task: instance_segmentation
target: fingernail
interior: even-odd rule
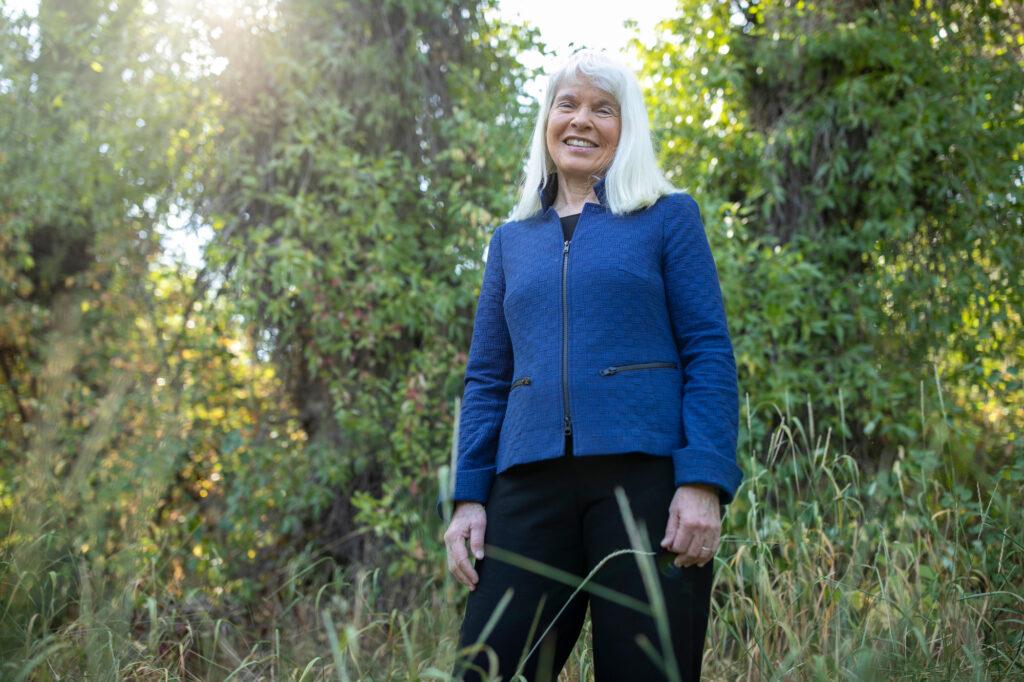
[[[485,556],[482,550],[478,550],[474,553],[477,559],[481,559]]]

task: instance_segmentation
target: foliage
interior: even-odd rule
[[[529,108],[516,97],[528,73],[513,57],[534,33],[495,21],[489,4],[282,2],[273,12],[251,7],[234,15],[182,13],[175,3],[86,3],[44,2],[37,17],[5,18],[3,192],[3,292],[3,494],[5,518],[16,528],[4,542],[4,652],[31,642],[47,643],[66,623],[112,622],[108,643],[79,650],[92,675],[117,666],[137,615],[176,604],[230,614],[234,602],[277,591],[279,578],[310,556],[295,582],[320,580],[332,572],[323,555],[387,564],[385,551],[422,560],[429,529],[408,501],[433,499],[431,466],[447,437],[446,400],[458,393],[487,228],[508,208]],[[208,224],[216,234],[199,272],[165,258],[167,223]],[[391,574],[425,573],[426,563],[394,563]],[[423,529],[402,546],[395,519]],[[405,506],[395,518],[384,506],[397,497]]]
[[[487,237],[511,207],[535,105],[519,95],[531,74],[517,58],[538,45],[536,31],[499,21],[494,2],[422,0],[43,1],[35,18],[0,12],[0,522],[10,529],[0,542],[0,678],[186,679],[447,678],[464,592],[448,577],[434,512],[435,470],[447,460]],[[721,275],[744,388],[740,463],[748,478],[727,515],[709,643],[708,677],[848,678],[1020,675],[1022,434],[1020,230],[1021,20],[1007,3],[682,2],[655,44],[637,45],[665,168],[699,200]],[[210,236],[199,263],[176,262],[171,246],[190,230]],[[584,636],[564,676],[589,677],[593,662]]]
[[[901,452],[890,469],[872,475],[841,449],[834,423],[806,421],[784,415],[764,446],[740,453],[741,464],[750,476],[744,487],[745,505],[731,505],[724,520],[722,548],[715,560],[716,585],[707,642],[706,677],[829,680],[909,677],[942,680],[975,677],[1010,680],[1022,674],[1020,585],[1024,577],[1024,528],[1017,503],[1024,491],[1024,461],[1018,459],[998,477],[987,477],[976,490],[957,480],[949,446],[933,447],[942,418],[930,404],[924,440]],[[70,621],[51,635],[31,640],[9,670],[28,670],[44,661],[58,670],[80,670],[88,643],[111,652],[117,675],[132,679],[225,679],[229,677],[328,679],[446,679],[457,655],[458,603],[466,592],[451,578],[442,586],[443,561],[430,561],[431,576],[404,587],[417,597],[410,609],[381,608],[399,580],[362,565],[337,566],[312,585],[304,577],[323,572],[326,561],[301,553],[291,556],[274,590],[227,611],[213,607],[198,586],[173,599],[155,592],[135,612],[127,656],[118,659],[105,639],[112,624],[83,618]],[[590,619],[560,679],[591,679]]]
[[[499,217],[509,208],[530,109],[517,99],[528,73],[514,58],[532,40],[530,32],[486,19],[490,3],[425,1],[324,3],[298,0],[282,4],[272,23],[244,14],[211,27],[211,48],[228,59],[228,67],[211,82],[219,103],[216,162],[202,169],[199,205],[217,231],[206,253],[211,275],[224,278],[218,294],[236,302],[260,360],[273,364],[298,417],[290,433],[305,444],[287,465],[278,450],[241,462],[224,487],[243,518],[272,518],[263,530],[294,550],[309,544],[339,559],[368,560],[382,549],[393,551],[395,571],[427,572],[409,557],[423,557],[424,533],[400,539],[394,528],[423,527],[422,501],[433,498],[432,470],[449,437],[450,403],[459,391],[480,273],[479,255]],[[276,509],[249,490],[265,478],[281,491]]]
[[[123,581],[140,569],[134,559],[151,514],[172,478],[175,455],[184,447],[174,392],[163,391],[181,337],[173,319],[164,318],[150,265],[160,254],[160,226],[178,192],[183,157],[190,152],[190,113],[203,110],[197,91],[173,77],[183,46],[160,35],[161,24],[134,3],[118,5],[55,0],[41,3],[37,18],[3,17],[0,93],[0,274],[0,365],[4,384],[0,397],[0,474],[5,525],[12,530],[3,543],[5,605],[0,633],[0,653],[35,636],[44,639],[65,620],[89,616],[87,604],[104,604],[103,593],[92,589],[106,580]],[[101,671],[110,661],[92,658],[90,671]]]
[[[1022,101],[1021,26],[1009,7],[994,3],[730,2],[683,1],[678,15],[662,24],[664,38],[641,51],[664,164],[677,182],[701,197],[722,275],[743,383],[765,403],[789,404],[791,388],[828,395],[826,406],[845,415],[842,427],[861,457],[874,458],[918,437],[924,426],[914,418],[934,367],[956,394],[950,407],[959,422],[975,424],[963,446],[965,469],[975,465],[968,448],[1021,447],[1024,389],[1017,368],[1024,355],[1021,320],[1024,289],[1016,272],[1024,258],[1021,204]]]

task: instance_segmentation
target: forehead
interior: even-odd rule
[[[565,83],[559,86],[552,101],[556,102],[565,99],[584,99],[593,100],[597,102],[605,102],[613,104],[617,104],[615,97],[610,93],[597,87],[588,81],[577,80]]]

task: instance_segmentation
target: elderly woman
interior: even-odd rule
[[[487,648],[496,655],[502,679],[509,680],[518,668],[529,680],[557,676],[578,638],[588,605],[591,611],[595,673],[598,680],[665,680],[661,665],[675,666],[684,680],[700,676],[721,517],[744,476],[736,464],[738,397],[735,362],[715,266],[696,201],[670,184],[657,165],[640,88],[632,71],[603,53],[583,49],[550,75],[526,163],[524,187],[509,221],[497,228],[490,239],[465,376],[451,522],[445,534],[449,571],[471,590],[460,634],[461,648],[483,641],[473,660],[458,660],[454,675],[476,680],[489,670]],[[671,651],[664,650],[654,617],[585,588],[574,594],[574,586],[608,555],[632,547],[615,493],[621,487],[633,517],[643,524],[656,557],[670,632]],[[635,554],[624,552],[607,561],[589,582],[649,604]],[[560,581],[485,555],[485,544],[526,556],[574,578]],[[509,588],[514,597],[488,633],[484,627]]]

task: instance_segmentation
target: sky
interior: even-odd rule
[[[634,30],[623,27],[626,20],[636,20],[639,39],[646,44],[653,42],[657,22],[676,14],[677,0],[635,0],[631,2],[606,2],[596,11],[594,1],[574,0],[500,0],[500,15],[507,20],[531,24],[539,28],[542,39],[550,50],[556,50],[555,60],[568,55],[579,46],[609,50],[635,69],[639,67],[625,47],[634,34]],[[529,67],[548,66],[546,62],[537,60],[538,55],[524,55],[522,61]],[[540,97],[542,84],[535,82],[527,87],[528,93],[535,97]]]
[[[636,34],[646,45],[654,40],[656,22],[676,14],[677,0],[641,0],[597,3],[591,0],[499,0],[499,14],[507,20],[536,26],[548,50],[554,50],[556,55],[546,58],[537,53],[522,55],[522,62],[530,68],[552,66],[548,60],[557,61],[569,55],[577,47],[588,47],[608,50],[634,68],[639,68],[625,45]],[[182,261],[193,267],[201,266],[203,245],[212,233],[207,227],[198,234],[182,227],[186,221],[181,217],[170,216],[169,225],[164,227],[166,254],[169,260]],[[0,0],[0,12],[9,13],[21,10],[34,14],[38,6],[38,0]],[[525,93],[539,99],[544,84],[538,79],[527,84]],[[626,20],[636,20],[636,31],[623,27]],[[247,0],[221,0],[226,3],[243,3]]]

